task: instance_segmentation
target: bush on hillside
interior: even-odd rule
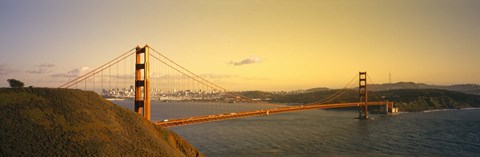
[[[14,79],[7,79],[7,83],[8,82],[10,87],[13,88],[20,88],[24,87],[24,83],[18,80]]]

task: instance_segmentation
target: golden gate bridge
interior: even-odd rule
[[[220,107],[228,109],[232,102],[242,102],[252,104],[258,104],[264,108],[254,110],[247,108],[239,112],[230,112],[220,113],[206,112],[199,115],[153,122],[156,124],[164,127],[168,127],[207,122],[244,117],[266,115],[297,111],[317,109],[339,108],[350,107],[359,107],[359,112],[358,119],[369,119],[368,112],[368,106],[375,105],[381,105],[385,106],[385,114],[393,111],[393,102],[384,101],[376,95],[377,101],[369,102],[367,80],[371,81],[366,72],[359,72],[344,88],[325,98],[316,102],[309,103],[301,105],[289,106],[282,105],[266,102],[256,99],[249,98],[235,92],[231,92],[220,86],[193,72],[178,64],[158,51],[147,45],[143,47],[138,46],[128,51],[100,66],[58,87],[61,88],[71,88],[94,91],[107,98],[112,98],[133,99],[134,111],[144,116],[146,119],[151,120],[151,101],[159,101],[202,102],[207,105],[210,102],[219,102],[224,104]],[[328,103],[340,97],[355,87],[358,86],[359,102],[335,103]],[[201,108],[206,106],[199,103],[196,107]]]

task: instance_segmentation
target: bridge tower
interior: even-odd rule
[[[359,102],[362,104],[359,104],[359,114],[358,118],[361,119],[368,119],[368,101],[367,82],[367,73],[365,72],[359,72]]]
[[[135,76],[135,101],[134,108],[135,112],[136,112],[143,115],[146,119],[150,120],[151,116],[150,115],[150,92],[149,59],[149,46],[147,45],[142,48],[141,49],[138,45],[136,48],[136,53]],[[142,63],[142,59],[143,57],[143,61]]]

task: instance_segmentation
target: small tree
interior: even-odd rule
[[[18,80],[14,79],[8,79],[7,82],[9,82],[10,87],[13,88],[20,88],[24,87],[24,83]]]

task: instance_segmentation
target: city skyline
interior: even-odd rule
[[[148,44],[184,67],[227,89],[236,91],[247,90],[285,91],[318,87],[341,88],[360,71],[367,71],[376,83],[388,83],[390,73],[393,82],[406,81],[442,85],[470,83],[476,84],[480,83],[476,60],[480,57],[480,20],[480,2],[471,0],[452,1],[448,0],[402,1],[388,1],[372,0],[359,2],[351,0],[339,1],[221,1],[215,0],[201,1],[102,1],[12,1],[8,0],[0,2],[0,18],[1,22],[0,35],[0,86],[4,87],[8,86],[6,79],[13,78],[21,80],[28,86],[47,87],[56,87],[90,70],[95,68],[138,45],[142,46]]]

